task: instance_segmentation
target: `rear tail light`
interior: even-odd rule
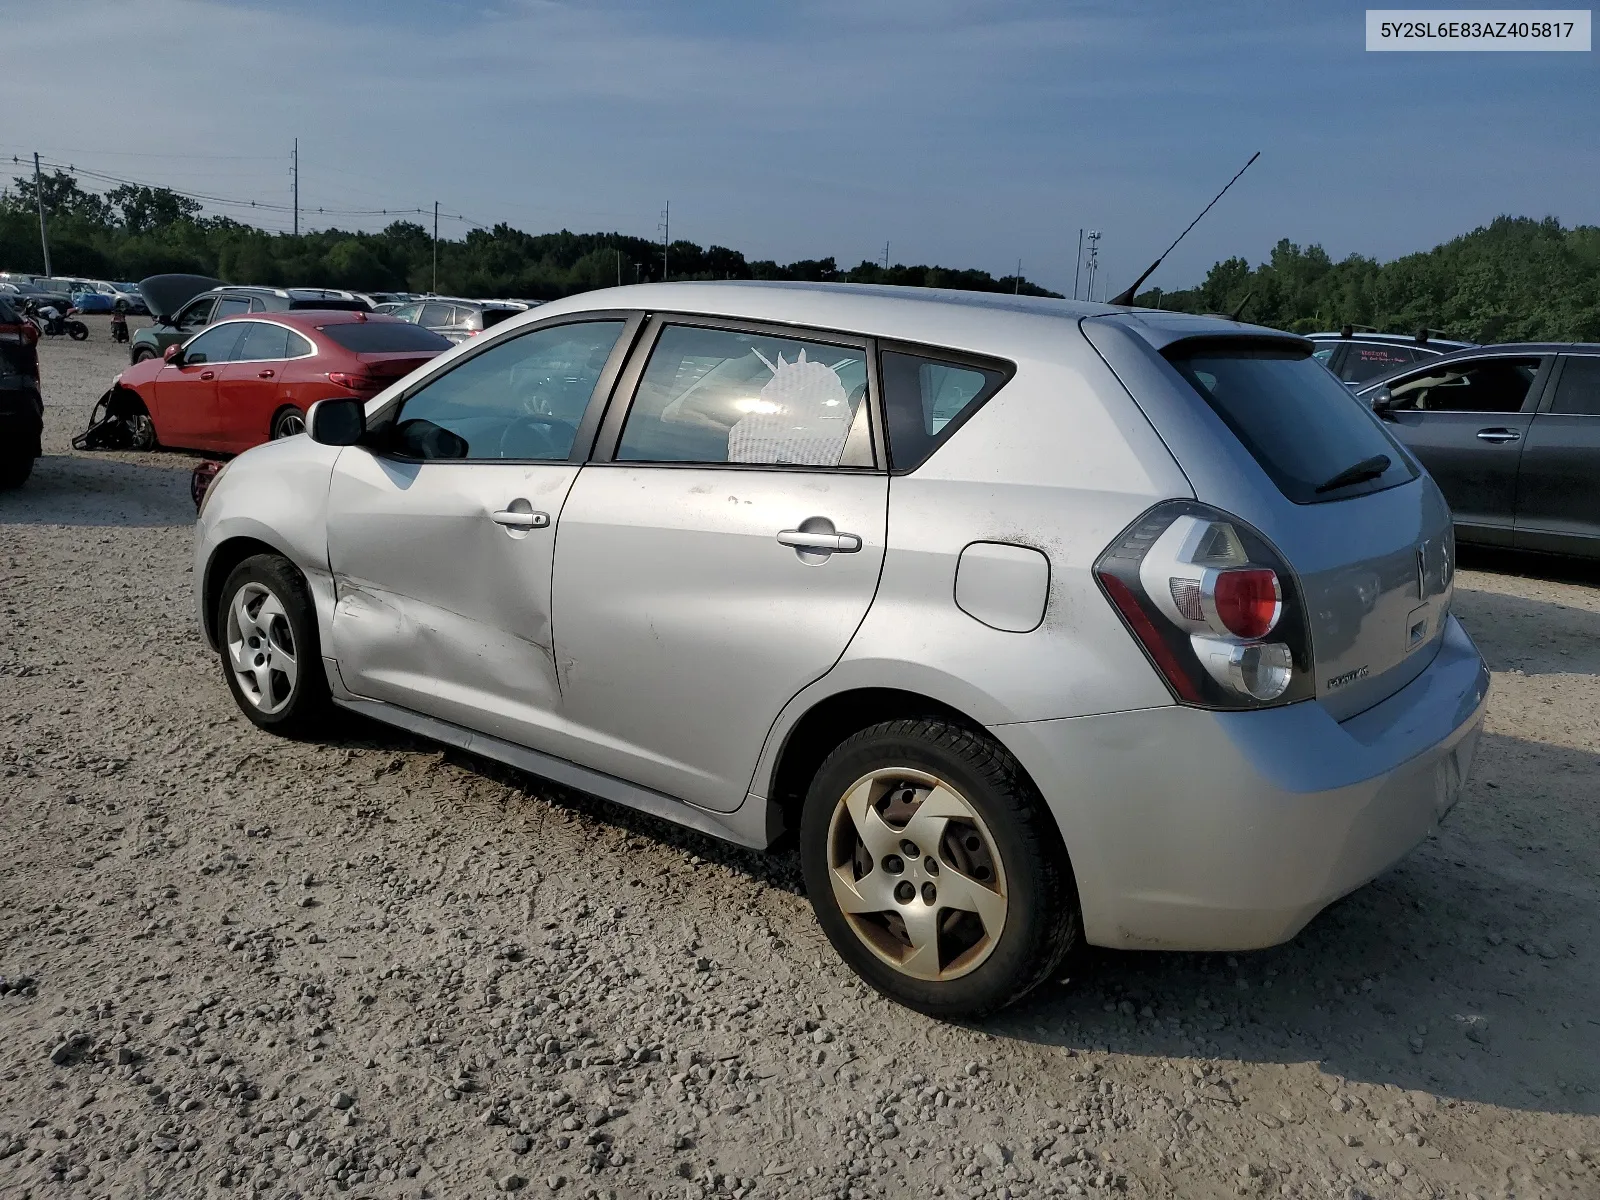
[[[367,375],[340,371],[330,371],[327,376],[330,382],[337,386],[356,391],[372,391],[378,389],[378,381]]]
[[[1168,501],[1152,509],[1126,530],[1097,560],[1094,571],[1101,586],[1179,702],[1208,708],[1239,709],[1294,702],[1315,695],[1310,640],[1301,598],[1293,572],[1267,540],[1238,519],[1194,501]]]

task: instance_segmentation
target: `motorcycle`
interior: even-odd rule
[[[52,304],[36,304],[31,306],[28,315],[42,336],[58,336],[65,334],[75,341],[85,340],[88,336],[88,327],[84,322],[72,318],[71,314],[78,312],[77,308],[69,308],[65,316]]]

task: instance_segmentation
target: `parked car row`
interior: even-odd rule
[[[39,276],[6,273],[0,280],[0,294],[28,298],[52,304],[64,312],[69,306],[86,313],[120,312],[126,314],[143,314],[149,311],[137,284],[84,279],[79,277]]]

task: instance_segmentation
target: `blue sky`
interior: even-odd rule
[[[1255,149],[1263,156],[1150,282],[1170,289],[1194,283],[1217,257],[1264,258],[1278,237],[1386,258],[1430,246],[1505,212],[1600,224],[1600,69],[1593,54],[1367,54],[1363,7],[1352,4],[1082,4],[1003,0],[795,0],[785,3],[504,0],[357,0],[228,4],[173,0],[43,5],[0,0],[0,148],[225,197],[287,203],[290,139],[300,137],[303,208],[431,207],[527,229],[611,229],[654,238],[663,201],[671,199],[673,236],[734,246],[751,257],[875,259],[889,240],[891,259],[1013,271],[1070,292],[1079,226],[1101,230],[1103,275],[1112,292],[1139,272]],[[307,212],[309,225],[380,226],[384,220]],[[286,229],[287,214],[265,212],[257,223]]]

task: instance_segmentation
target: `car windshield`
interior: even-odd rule
[[[344,349],[357,353],[376,353],[418,351],[439,352],[449,348],[452,344],[448,339],[423,327],[399,321],[365,321],[320,326],[319,330]]]
[[[1287,498],[1299,505],[1340,499],[1399,485],[1416,477],[1409,459],[1383,428],[1376,416],[1298,345],[1274,346],[1221,339],[1181,342],[1165,351],[1166,357],[1230,429]]]

